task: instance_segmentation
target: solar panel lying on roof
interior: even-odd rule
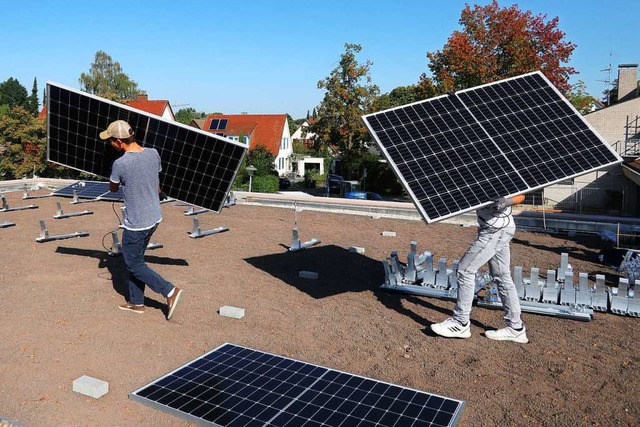
[[[433,223],[485,205],[500,197],[506,197],[534,190],[618,163],[623,161],[546,78],[541,72],[536,72],[364,116],[364,122],[425,220]]]
[[[155,148],[160,155],[163,169],[159,176],[162,189],[169,197],[218,212],[222,209],[247,148],[246,144],[228,139],[120,104],[89,94],[48,82],[47,87],[47,120],[48,160],[66,166],[109,179],[112,162],[121,154],[99,138],[99,134],[113,121],[120,119],[127,121],[133,127],[136,141],[142,146]]]
[[[97,181],[79,181],[65,187],[58,189],[51,193],[50,195],[71,197],[76,196],[79,198],[112,201],[123,201],[124,198],[121,187],[116,193],[109,191],[109,182]]]
[[[130,398],[150,406],[204,425],[235,427],[260,426],[359,426],[363,427],[402,426],[451,426],[456,424],[463,409],[464,402],[362,377],[232,344],[223,345],[159,379],[131,393]]]

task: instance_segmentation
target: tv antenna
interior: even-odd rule
[[[613,52],[609,52],[609,61],[608,65],[605,69],[599,70],[602,72],[606,72],[607,76],[605,80],[596,80],[605,83],[605,89],[604,93],[606,94],[606,98],[605,102],[608,107],[610,104],[611,91],[613,84],[611,79],[612,65],[612,58],[615,53]]]

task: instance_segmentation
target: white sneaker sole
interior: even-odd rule
[[[173,303],[167,315],[167,320],[170,320],[173,316],[174,314],[182,294],[183,290],[181,289],[180,289],[177,294]]]
[[[438,335],[447,338],[457,338],[462,339],[471,338],[471,333],[469,328],[461,332],[454,332],[450,331],[446,328],[442,329],[438,327],[438,324],[432,324],[430,327],[433,332]]]
[[[485,337],[492,340],[499,341],[510,341],[518,343],[525,344],[529,342],[529,341],[526,335],[524,334],[516,336],[497,336],[489,333],[485,333]],[[492,331],[488,331],[486,332],[490,332]]]

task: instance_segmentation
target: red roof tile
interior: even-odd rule
[[[126,101],[125,105],[141,110],[154,115],[162,116],[164,112],[167,107],[171,110],[168,100],[135,100],[133,101]],[[45,104],[37,117],[40,119],[44,119],[47,115],[47,108]]]
[[[223,133],[229,136],[249,136],[251,148],[261,145],[265,146],[272,155],[277,156],[280,148],[283,133],[287,120],[287,114],[271,114],[257,115],[243,114],[237,115],[217,114],[213,114],[206,117],[204,125],[202,129],[214,133]],[[227,127],[223,130],[210,130],[211,119],[228,119]]]
[[[169,103],[167,100],[135,100],[131,101],[126,101],[125,104],[126,105],[155,115],[162,116]]]

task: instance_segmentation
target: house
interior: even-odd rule
[[[175,122],[175,116],[168,100],[149,100],[147,93],[139,93],[136,100],[125,101],[124,104],[130,107],[138,109],[161,117]]]
[[[291,136],[293,142],[300,142],[304,144],[308,148],[312,148],[315,142],[316,134],[309,131],[310,123],[314,119],[310,118],[302,123]]]
[[[637,216],[640,211],[640,164],[634,161],[640,156],[640,97],[638,97],[638,64],[625,64],[619,65],[618,90],[618,102],[585,115],[586,120],[624,160],[624,163],[605,170],[601,170],[580,176],[562,183],[546,187],[535,196],[542,198],[548,204],[564,209],[569,209],[579,212],[599,212],[604,214]]]
[[[260,145],[264,146],[271,154],[275,156],[274,167],[280,176],[285,176],[292,171],[291,157],[293,150],[287,114],[261,114],[257,115],[249,114],[230,115],[226,114],[212,114],[201,120],[193,120],[190,125],[236,141],[244,141],[249,145],[249,150]]]
[[[306,173],[311,170],[317,170],[320,175],[325,174],[324,165],[324,159],[320,157],[304,156],[297,156],[294,160],[294,170],[298,176],[305,176]],[[315,141],[317,135],[309,130],[310,125],[314,122],[314,118],[308,118],[300,125],[292,135],[292,140],[294,143],[298,142],[303,143],[306,148],[311,149],[314,147]]]
[[[147,112],[148,113],[156,115],[172,121],[175,121],[174,113],[168,100],[148,100],[148,95],[143,93],[138,95],[136,100],[125,101],[124,104],[130,107]],[[47,115],[47,107],[45,103],[38,116],[39,119],[45,119]]]

